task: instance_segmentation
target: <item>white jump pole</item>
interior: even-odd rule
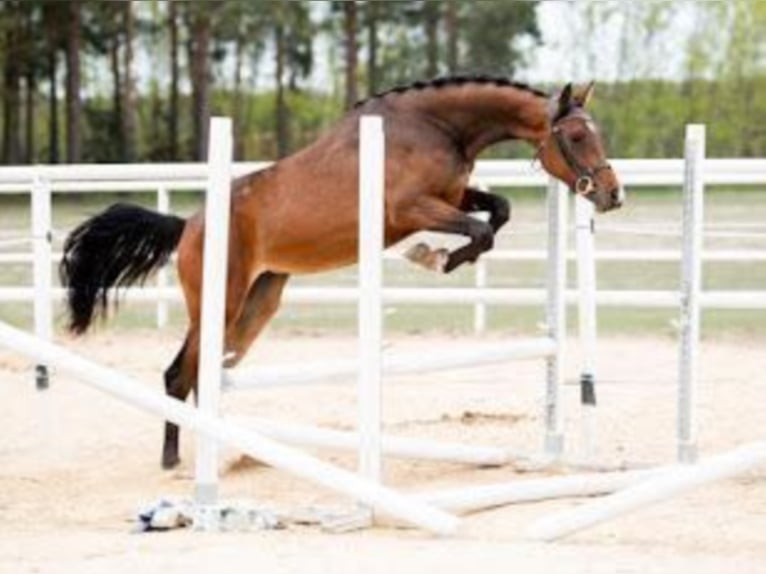
[[[33,180],[31,199],[31,212],[34,260],[33,261],[34,300],[34,332],[40,338],[47,341],[52,340],[53,325],[52,314],[53,299],[52,294],[52,250],[51,191],[49,182],[38,175]],[[37,364],[35,368],[36,389],[41,390],[47,389],[49,385],[49,367],[45,364]]]
[[[698,376],[700,329],[700,298],[701,290],[704,207],[704,187],[703,174],[705,155],[705,125],[688,125],[686,129],[685,150],[685,170],[683,190],[683,222],[681,275],[680,340],[677,427],[677,454],[679,462],[694,462],[697,457],[697,429],[695,417],[696,387]]]
[[[487,343],[477,344],[450,351],[435,351],[425,354],[421,352],[383,353],[382,360],[382,367],[384,375],[396,375],[438,372],[517,360],[527,360],[553,356],[556,352],[556,342],[548,337],[527,339],[511,342]],[[357,372],[358,359],[337,359],[335,360],[319,361],[301,365],[283,365],[261,366],[231,369],[226,371],[224,377],[225,386],[235,389],[282,387],[293,385],[318,384],[339,381]]]
[[[406,459],[429,460],[481,466],[500,466],[510,463],[515,454],[506,449],[494,446],[481,446],[408,437],[381,435],[381,448],[383,453],[388,456]],[[359,436],[357,432],[343,431],[308,425],[248,417],[226,417],[246,428],[251,428],[264,435],[287,444],[312,448],[358,451],[359,445]]]
[[[157,212],[164,214],[170,213],[170,195],[166,186],[162,185],[157,188]],[[156,311],[156,322],[158,328],[163,328],[167,325],[169,306],[168,301],[163,299],[158,299]],[[157,285],[158,289],[165,289],[168,285],[168,270],[164,267],[157,272]]]
[[[581,397],[582,439],[585,459],[593,459],[595,455],[595,417],[596,397],[595,386],[597,326],[596,328],[596,275],[594,211],[594,204],[578,194],[575,198],[575,228],[577,260],[578,306],[578,325],[581,350],[581,368],[580,383]]]
[[[211,119],[208,158],[208,180],[205,203],[205,227],[199,368],[198,373],[198,404],[200,411],[214,417],[218,415],[221,389],[223,377],[224,339],[231,178],[231,166],[233,147],[231,119],[216,117]],[[200,434],[197,438],[195,485],[195,499],[200,504],[213,504],[217,501],[219,452],[216,440],[210,436]]]
[[[382,303],[385,197],[385,142],[383,120],[380,116],[362,116],[359,126],[359,217],[358,272],[359,293],[358,306],[358,345],[357,349],[358,365],[358,463],[360,475],[378,484],[381,479],[381,410],[382,338],[383,323]]]
[[[551,177],[547,188],[548,242],[547,301],[546,318],[548,336],[555,341],[555,352],[546,359],[546,387],[544,411],[545,434],[544,449],[546,454],[555,457],[561,456],[563,449],[563,420],[560,397],[560,392],[563,381],[564,351],[566,332],[566,274],[567,256],[566,252],[567,234],[567,215],[568,195],[559,181]]]
[[[0,322],[0,344],[39,363],[50,365],[69,373],[81,381],[126,403],[172,422],[208,436],[216,443],[226,444],[270,465],[365,503],[393,517],[438,534],[454,534],[459,522],[456,517],[392,490],[376,484],[353,473],[330,465],[294,449],[286,447],[257,433],[226,422],[208,412],[150,390],[150,386],[136,381],[115,370],[91,362],[67,350]]]
[[[571,510],[564,511],[547,516],[532,524],[526,534],[534,540],[551,541],[606,521],[630,512],[684,493],[702,485],[744,473],[766,462],[766,442],[756,442],[692,465],[683,465],[641,482],[622,491]]]
[[[534,479],[518,480],[509,482],[426,492],[417,495],[417,499],[450,512],[459,513],[470,513],[511,504],[533,502],[561,498],[582,497],[609,494],[635,484],[659,473],[659,469],[645,470],[589,473],[585,474]]]

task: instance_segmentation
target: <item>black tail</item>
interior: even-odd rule
[[[81,224],[68,236],[64,246],[64,254],[59,270],[62,285],[67,289],[67,304],[69,316],[68,328],[72,333],[80,334],[86,331],[96,316],[106,317],[109,289],[126,286],[143,281],[165,264],[179,243],[186,221],[175,216],[165,215],[137,206],[118,203]]]

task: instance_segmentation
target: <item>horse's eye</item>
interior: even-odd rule
[[[582,143],[585,139],[585,134],[580,133],[576,133],[578,134],[573,135],[571,139],[572,142],[576,144]]]

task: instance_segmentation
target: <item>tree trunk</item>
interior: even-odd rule
[[[43,12],[42,12],[47,52],[47,67],[46,71],[48,83],[48,162],[54,164],[59,162],[58,88],[57,78],[58,64],[58,54],[61,44],[59,37],[59,33],[57,13],[60,9],[56,10],[51,3],[43,4]]]
[[[74,163],[81,161],[81,112],[80,89],[80,45],[81,27],[80,0],[70,0],[68,7],[67,61],[66,104],[67,147],[66,154],[67,162]]]
[[[179,148],[178,143],[179,91],[178,34],[177,11],[177,0],[169,0],[168,6],[169,8],[168,16],[170,51],[170,83],[169,106],[167,119],[168,123],[169,155],[169,159],[176,161],[180,159],[178,154]]]
[[[425,0],[423,8],[424,10],[424,21],[426,41],[426,76],[432,78],[438,75],[438,28],[440,7],[439,3],[432,0]]]
[[[276,99],[276,125],[277,147],[277,154],[279,158],[285,157],[289,151],[288,111],[285,96],[284,81],[285,53],[286,49],[284,35],[284,28],[282,22],[277,22],[275,29]]]
[[[20,76],[19,59],[15,51],[18,47],[18,27],[11,22],[6,31],[6,43],[5,47],[8,55],[5,59],[3,75],[3,163],[10,164],[18,164],[21,160],[21,150],[19,116],[20,108]]]
[[[35,19],[35,7],[33,6],[25,11],[24,34],[24,42],[26,46],[24,58],[25,93],[26,99],[25,103],[24,142],[24,160],[28,165],[36,162],[35,120],[37,97],[37,74],[39,67],[36,39],[37,33]]]
[[[210,83],[209,54],[211,23],[209,14],[204,9],[197,9],[192,17],[189,57],[191,70],[192,92],[193,157],[199,161],[205,160],[207,155],[208,125],[210,116],[209,95]],[[189,5],[193,8],[200,5]]]
[[[244,148],[242,102],[242,72],[244,45],[244,38],[238,33],[235,44],[235,62],[232,115],[232,119],[234,134],[234,155],[236,160],[242,160]]]
[[[124,49],[124,69],[122,119],[121,130],[123,134],[124,150],[122,161],[133,162],[136,158],[136,146],[137,136],[136,132],[137,120],[137,115],[134,83],[132,69],[133,57],[134,22],[132,0],[127,0],[122,4],[123,10],[125,42]]]
[[[378,39],[377,34],[378,12],[378,3],[369,0],[366,4],[367,14],[368,50],[367,76],[368,90],[368,95],[371,96],[377,93],[378,89]]]
[[[36,112],[36,98],[37,84],[35,70],[33,62],[28,62],[29,68],[26,75],[25,136],[25,163],[32,164],[36,162],[35,118]]]
[[[118,34],[111,38],[109,47],[110,53],[110,65],[112,73],[113,83],[113,94],[112,127],[113,128],[117,154],[117,158],[124,158],[125,152],[125,142],[123,128],[123,98],[122,75],[120,63],[119,52],[120,40]]]
[[[447,66],[449,74],[455,74],[458,70],[458,26],[457,1],[450,1],[446,3],[446,10],[445,23],[447,39]]]
[[[346,80],[345,101],[345,108],[350,109],[358,100],[357,71],[357,54],[358,50],[357,41],[357,9],[356,0],[343,2],[345,38]]]
[[[20,84],[22,72],[22,61],[20,44],[22,39],[20,16],[21,7],[17,4],[11,4],[7,9],[7,13],[3,15],[7,20],[3,22],[5,31],[2,48],[4,53],[2,94],[3,110],[3,132],[2,137],[3,151],[2,158],[5,164],[17,164],[21,161],[20,116],[21,103]]]
[[[59,163],[59,135],[58,104],[57,81],[57,52],[55,48],[49,48],[48,59],[49,103],[48,158],[49,163],[54,164]]]

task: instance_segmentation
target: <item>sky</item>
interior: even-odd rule
[[[521,73],[523,79],[532,83],[549,83],[561,81],[587,81],[591,79],[606,81],[613,81],[621,77],[649,75],[666,79],[681,79],[684,63],[684,45],[694,27],[694,5],[690,0],[675,0],[674,5],[675,10],[667,30],[658,37],[641,43],[642,58],[637,58],[635,54],[621,55],[621,41],[625,18],[625,4],[639,0],[579,0],[575,3],[581,8],[583,4],[595,4],[601,14],[613,12],[608,20],[600,22],[595,29],[589,27],[577,14],[582,12],[569,0],[542,0],[537,9],[538,23],[542,36],[542,45],[529,47],[529,64]],[[647,70],[643,62],[651,62],[651,68]],[[658,0],[642,0],[649,2]]]

